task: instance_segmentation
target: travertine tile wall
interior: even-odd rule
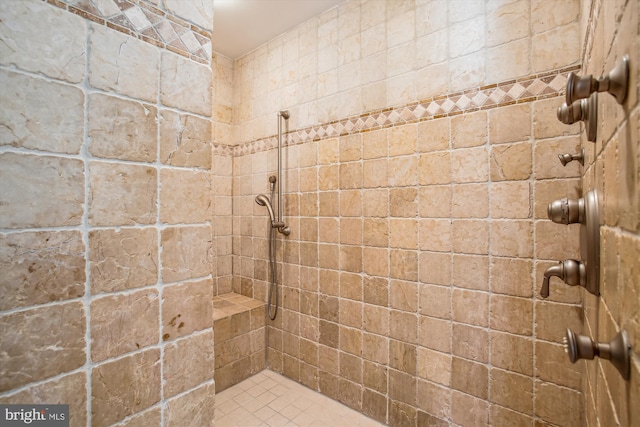
[[[582,362],[571,366],[560,344],[565,328],[582,329],[581,292],[554,282],[548,301],[537,296],[544,269],[561,259],[578,257],[577,227],[559,227],[546,219],[546,203],[560,197],[576,197],[580,191],[580,165],[561,166],[556,154],[574,151],[580,143],[579,125],[565,126],[556,119],[555,110],[562,101],[566,68],[580,63],[580,2],[530,1],[502,2],[466,1],[347,1],[236,61],[233,71],[234,93],[232,140],[242,143],[235,151],[233,178],[234,211],[233,266],[235,292],[263,299],[267,288],[267,214],[254,200],[256,193],[268,193],[267,177],[276,170],[274,139],[277,110],[289,109],[291,138],[284,154],[285,217],[292,229],[291,236],[281,239],[281,311],[269,329],[268,366],[390,425],[436,425],[481,426],[548,425],[583,426]],[[516,92],[512,102],[485,103],[481,94],[498,98],[535,74],[555,89],[542,96]]]
[[[640,87],[640,33],[639,20],[640,6],[638,0],[618,3],[595,0],[581,2],[583,34],[582,57],[584,72],[598,77],[610,71],[623,54],[630,56],[630,85],[627,100],[620,106],[609,94],[600,94],[598,100],[598,136],[595,145],[581,135],[581,142],[586,151],[585,167],[582,171],[583,192],[595,188],[602,194],[601,261],[601,297],[595,297],[588,293],[583,293],[585,311],[583,333],[599,341],[608,342],[621,330],[626,329],[633,349],[631,359],[631,381],[624,381],[609,362],[602,360],[586,362],[586,375],[583,381],[587,426],[640,426],[640,358],[638,354],[640,339],[640,179],[638,173],[640,161],[640,119],[638,102]]]
[[[0,294],[0,401],[4,403],[70,403],[71,426],[140,425],[207,425],[213,422],[213,298],[215,277],[211,191],[212,147],[212,69],[207,59],[206,65],[101,24],[95,18],[66,10],[67,4],[88,8],[89,2],[48,3],[34,0],[19,0],[0,3],[0,182]],[[189,20],[190,2],[167,2],[182,19]],[[99,2],[105,14],[120,13],[113,2]]]

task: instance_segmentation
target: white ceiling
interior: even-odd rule
[[[238,58],[291,29],[310,18],[339,4],[342,0],[214,0],[214,22],[212,47],[214,51],[233,59]]]

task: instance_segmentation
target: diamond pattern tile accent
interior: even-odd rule
[[[103,0],[99,1],[79,0],[48,1],[51,4],[83,17],[87,17],[96,23],[104,25],[133,37],[162,48],[166,49],[200,63],[210,64],[212,51],[211,44],[211,33],[157,8],[154,4],[141,0]]]
[[[429,120],[437,116],[444,116],[475,111],[480,108],[485,109],[501,107],[526,98],[527,102],[550,96],[557,96],[563,93],[568,73],[580,69],[579,65],[561,70],[557,70],[553,73],[547,73],[543,76],[534,76],[516,82],[512,80],[480,89],[469,90],[462,94],[458,93],[420,101],[418,104],[413,103],[382,111],[377,111],[340,120],[340,121],[292,131],[283,143],[287,145],[297,144],[376,129],[402,125],[408,122]],[[214,146],[215,153],[239,156],[251,152],[269,150],[277,147],[277,138],[273,136],[227,148],[220,146]]]

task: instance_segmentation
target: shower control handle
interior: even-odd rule
[[[575,363],[578,359],[584,359],[591,360],[597,357],[608,360],[613,364],[620,373],[624,379],[628,380],[630,376],[630,345],[626,331],[622,331],[616,335],[613,340],[608,343],[602,343],[594,342],[590,337],[574,333],[571,329],[566,329],[566,335],[563,339],[565,350],[568,354],[571,363]]]
[[[580,286],[585,287],[586,283],[586,272],[585,265],[581,262],[569,259],[569,260],[560,261],[559,263],[546,269],[544,276],[543,283],[540,292],[541,297],[548,298],[550,293],[549,290],[550,278],[555,276],[563,280],[568,286]]]
[[[584,162],[585,154],[584,148],[582,148],[580,152],[572,154],[568,153],[559,154],[558,156],[559,160],[563,166],[565,166],[569,163],[573,161],[577,161],[582,165],[584,166]]]
[[[559,224],[585,223],[585,213],[584,198],[574,199],[563,198],[549,203],[547,211],[548,217],[552,221]]]
[[[613,96],[619,104],[623,104],[626,98],[628,90],[629,72],[629,55],[624,55],[609,73],[597,79],[591,75],[580,77],[572,72],[568,75],[566,95],[566,105],[572,105],[576,100],[587,98],[594,92],[608,92]]]

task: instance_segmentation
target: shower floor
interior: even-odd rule
[[[384,425],[344,405],[272,371],[265,369],[257,374],[217,394],[215,401],[216,427],[241,427],[264,426],[274,427],[317,426],[335,427],[378,426]]]

